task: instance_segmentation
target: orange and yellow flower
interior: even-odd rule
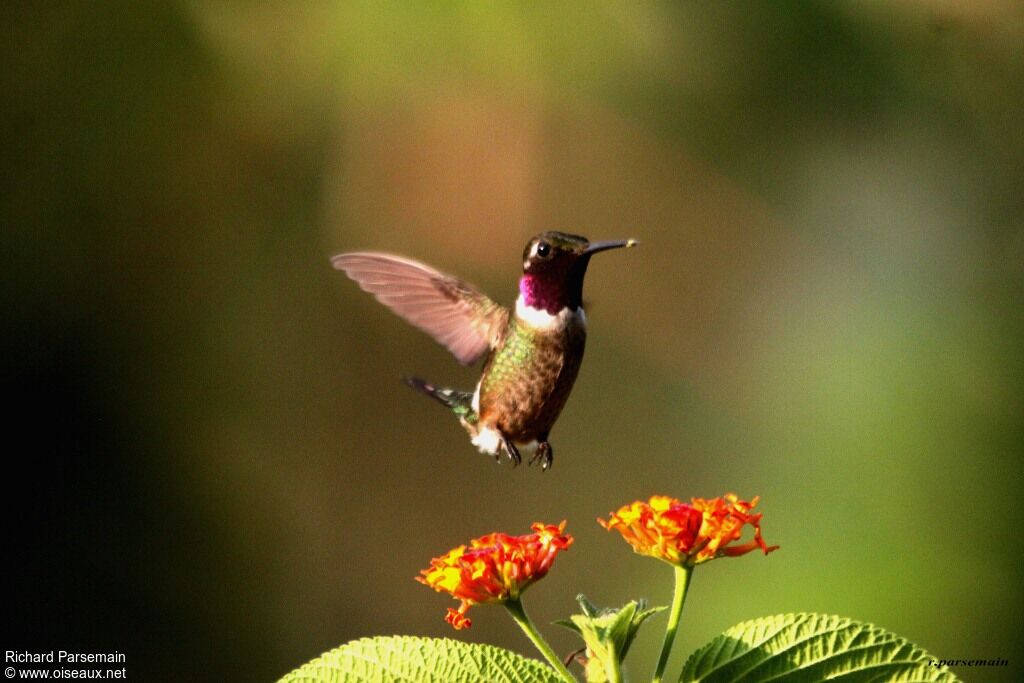
[[[533,533],[520,536],[512,536],[502,533],[492,533],[470,541],[468,545],[459,546],[441,557],[432,559],[430,567],[421,571],[415,579],[439,592],[444,591],[461,601],[460,609],[449,608],[445,621],[457,629],[471,627],[471,620],[464,615],[473,604],[499,603],[517,599],[528,586],[546,575],[559,551],[565,550],[573,543],[573,538],[563,533],[566,521],[559,525],[532,524]]]
[[[711,499],[692,498],[689,504],[666,496],[652,496],[648,502],[638,501],[622,507],[607,520],[598,519],[598,523],[608,530],[616,529],[637,553],[657,558],[675,565],[694,565],[724,556],[739,556],[759,548],[766,554],[780,547],[766,545],[761,535],[760,520],[762,515],[750,513],[759,501],[757,497],[748,502],[739,500],[735,494],[727,494],[723,497]],[[749,542],[739,545],[730,545],[740,539],[746,525],[753,527],[754,537]]]

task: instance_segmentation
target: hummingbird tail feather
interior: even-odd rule
[[[416,377],[403,377],[403,381],[412,388],[419,391],[436,400],[451,409],[458,417],[472,421],[475,417],[475,413],[472,407],[472,393],[461,391],[436,386]]]

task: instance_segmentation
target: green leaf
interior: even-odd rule
[[[348,643],[328,652],[281,678],[278,683],[386,683],[397,682],[420,683],[556,683],[561,681],[553,669],[540,662],[494,646],[467,643],[446,639],[394,636],[362,639]]]
[[[826,680],[847,683],[933,682],[954,683],[959,680],[945,667],[934,666],[938,660],[905,639],[875,626],[840,617],[806,613],[780,615],[744,622],[731,628],[691,655],[680,677],[681,683],[700,681],[707,683],[752,683],[769,680],[773,683],[809,683]]]

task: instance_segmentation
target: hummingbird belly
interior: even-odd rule
[[[484,430],[495,430],[517,444],[530,445],[537,441],[544,441],[565,405],[577,376],[584,352],[586,332],[581,309],[565,316],[565,324],[555,329],[540,329],[518,321],[512,323],[504,341],[494,352],[485,367],[478,391],[478,408],[480,436],[484,436]]]

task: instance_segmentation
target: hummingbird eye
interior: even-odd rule
[[[547,242],[539,242],[536,248],[536,255],[542,258],[548,258],[551,254],[551,246]]]

